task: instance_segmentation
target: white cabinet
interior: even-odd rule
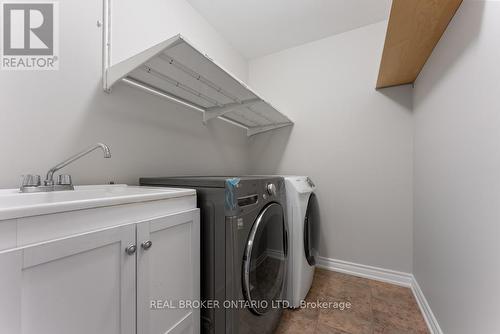
[[[178,303],[182,301],[188,301],[199,300],[199,291],[200,287],[199,274],[200,263],[199,256],[199,210],[194,210],[169,216],[137,224],[137,241],[138,245],[137,266],[138,330],[138,334],[189,333],[199,333],[200,320],[199,309],[186,307]],[[173,308],[151,308],[151,301],[167,302]]]
[[[135,333],[135,256],[128,256],[124,250],[127,246],[135,243],[135,225],[127,225],[65,238],[6,252],[0,254],[0,265],[1,269],[0,283],[0,333],[19,334],[45,333],[58,334],[83,334],[94,333],[127,334]]]
[[[199,299],[199,209],[190,210],[140,222],[74,235],[0,252],[0,334],[37,334],[41,333],[62,334],[78,334],[99,333],[108,334],[199,333],[199,309],[150,309],[150,300],[188,300]],[[128,246],[136,246],[136,252],[126,252]],[[151,240],[151,247],[140,245]]]

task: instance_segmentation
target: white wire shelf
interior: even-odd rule
[[[104,73],[104,89],[109,92],[114,85],[120,81],[148,92],[168,99],[202,112],[204,124],[215,118],[221,119],[233,124],[247,129],[247,135],[251,136],[255,134],[293,125],[292,121],[267,102],[261,98],[247,86],[217,64],[213,60],[190,44],[181,35],[177,35],[115,65],[108,67]]]

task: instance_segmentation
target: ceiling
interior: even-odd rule
[[[247,59],[251,59],[280,51],[295,46],[387,19],[390,11],[391,0],[187,0],[213,27]]]

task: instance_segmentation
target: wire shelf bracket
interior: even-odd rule
[[[217,64],[209,57],[194,46],[179,34],[168,39],[116,64],[111,65],[111,4],[109,0],[104,0],[103,13],[103,87],[106,92],[110,93],[113,86],[120,82],[124,83],[198,111],[203,114],[203,123],[207,124],[212,120],[216,118],[246,129],[248,136],[294,125],[292,121],[259,96],[244,83]]]

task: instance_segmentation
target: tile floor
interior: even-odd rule
[[[332,302],[332,308],[307,308],[285,311],[276,334],[395,334],[429,334],[425,321],[410,289],[385,283],[324,270],[317,269],[311,290],[306,298],[306,302],[313,302],[317,301]],[[333,302],[351,302],[351,309],[339,310]]]

